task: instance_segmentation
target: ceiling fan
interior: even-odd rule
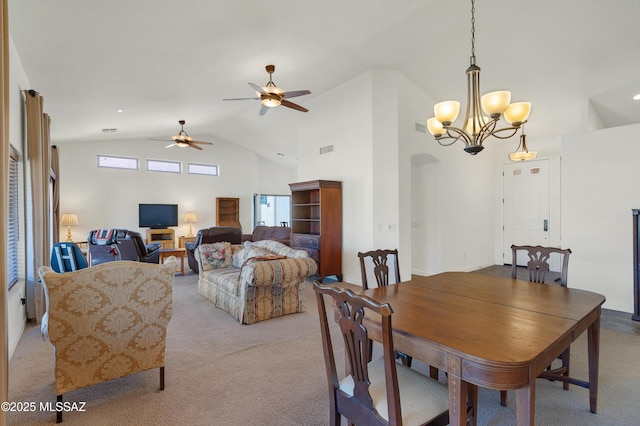
[[[174,146],[183,147],[189,147],[200,150],[204,149],[197,145],[213,145],[213,143],[193,140],[184,130],[185,120],[179,120],[178,122],[181,126],[180,132],[176,135],[172,137],[173,143],[164,148],[169,148]]]
[[[275,70],[275,65],[267,65],[265,68],[269,76],[269,80],[265,86],[261,87],[252,83],[247,83],[256,91],[257,97],[245,98],[241,98],[223,99],[223,101],[240,100],[260,100],[262,106],[258,115],[263,115],[267,112],[269,108],[280,106],[280,105],[300,111],[305,112],[309,110],[288,100],[290,98],[306,95],[312,93],[308,90],[304,90],[285,92],[284,89],[277,87],[272,80],[272,75]]]

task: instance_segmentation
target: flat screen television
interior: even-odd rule
[[[163,229],[172,226],[178,226],[178,204],[139,204],[139,227],[148,227],[154,229]]]

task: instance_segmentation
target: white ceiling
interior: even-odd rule
[[[291,100],[300,104],[369,69],[391,69],[400,71],[437,100],[456,99],[464,103],[470,52],[470,0],[333,0],[311,1],[289,0],[113,0],[102,2],[79,0],[10,0],[10,31],[31,86],[45,97],[45,110],[52,118],[52,141],[59,144],[68,141],[169,137],[179,131],[178,119],[186,119],[185,130],[196,139],[239,143],[277,161],[277,152],[296,158],[296,122],[301,112],[279,106],[260,117],[258,101],[222,102],[223,98],[250,97],[255,94],[246,82],[263,85],[269,80],[263,66],[275,63],[274,83],[288,91],[307,89],[313,94]],[[527,129],[530,144],[537,139],[585,131],[587,106],[590,102],[606,128],[640,122],[640,102],[630,99],[640,91],[640,0],[478,0],[476,4],[476,62],[482,69],[482,92],[501,89],[512,90],[512,101],[529,100],[533,105]],[[432,105],[424,105],[425,119],[432,114]],[[118,132],[103,134],[105,128],[116,128]]]

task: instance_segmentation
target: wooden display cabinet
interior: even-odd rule
[[[146,244],[157,242],[161,243],[163,249],[174,248],[175,240],[175,231],[172,229],[166,228],[168,229],[148,229],[146,232]]]
[[[239,198],[226,198],[218,197],[216,200],[216,226],[231,226],[241,228],[239,217]]]
[[[289,184],[292,192],[291,207],[291,247],[295,249],[303,249],[309,252],[318,265],[318,275],[322,277],[336,275],[340,281],[342,277],[342,204],[341,181],[315,180]]]

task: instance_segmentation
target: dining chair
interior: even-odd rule
[[[395,284],[401,281],[400,277],[398,253],[398,249],[379,249],[365,252],[358,252],[361,270],[363,292],[369,288],[367,276],[368,274],[367,264],[373,264],[373,274],[376,280],[378,287],[386,286],[390,284]],[[412,363],[412,357],[396,350],[396,358],[401,360],[403,364],[410,367]],[[389,263],[390,261],[394,271],[395,281],[390,282],[390,270]],[[369,347],[369,352],[373,349]]]
[[[364,295],[357,295],[350,290],[330,285],[323,285],[316,279],[313,285],[316,296],[320,321],[322,342],[329,390],[330,414],[330,425],[340,426],[342,416],[346,417],[349,424],[385,425],[394,424],[448,424],[448,389],[446,384],[433,379],[395,361],[391,320],[393,311],[389,303],[381,304]],[[325,294],[333,299],[335,312],[330,315],[338,323],[344,345],[346,368],[347,373],[343,379],[338,378],[331,332],[324,299]],[[369,339],[364,319],[370,311],[372,320],[381,321],[383,355],[371,362],[367,351]],[[475,407],[475,401],[471,401],[471,407]]]
[[[561,257],[562,267],[561,266],[560,276],[557,280],[562,287],[567,287],[568,263],[571,250],[551,247],[524,245],[521,246],[513,245],[511,247],[512,253],[511,278],[518,279],[518,268],[517,261],[519,252],[525,252],[528,258],[527,265],[528,278],[530,282],[544,284],[550,269],[550,262],[552,255],[557,255]],[[563,389],[568,391],[570,382],[583,387],[588,387],[587,383],[569,378],[570,362],[570,346],[557,358],[561,360],[561,366],[553,369],[551,365],[537,377],[552,380],[558,380],[563,382]],[[507,391],[503,390],[501,393],[501,405],[506,406]]]

